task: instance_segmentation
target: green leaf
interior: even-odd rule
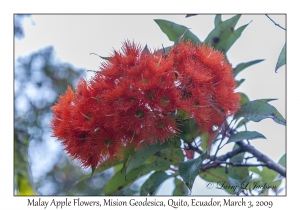
[[[242,163],[244,158],[245,152],[241,152],[243,153],[240,153],[230,158],[230,162],[235,163]],[[238,149],[240,147],[236,144],[234,144],[234,146],[232,150]]]
[[[174,179],[175,188],[173,192],[173,195],[176,196],[180,196],[187,195],[189,194],[189,190],[185,184],[184,182],[177,178]]]
[[[214,47],[215,49],[220,50],[226,53],[229,49],[240,36],[241,34],[248,24],[242,26],[236,30],[234,30],[235,27],[241,15],[237,15],[225,21],[221,22],[217,25],[215,27],[209,34],[205,40],[204,42]],[[218,16],[217,21],[221,20]]]
[[[276,108],[266,102],[275,99],[261,99],[263,100],[258,100],[250,101],[244,104],[239,111],[235,114],[234,118],[236,119],[240,117],[244,117],[255,122],[258,122],[264,119],[269,118],[273,119],[276,122],[283,125],[286,125],[286,121],[282,116],[277,110]]]
[[[184,162],[183,161],[179,163],[179,173],[180,175],[183,179],[188,188],[191,189],[193,185],[195,179],[198,174],[203,161],[206,157],[206,152],[202,154],[197,158],[192,160],[188,160]]]
[[[142,165],[142,166],[134,170],[130,171],[127,175],[125,174],[124,170],[119,171],[109,180],[104,189],[105,195],[112,195],[123,188],[124,187],[130,184],[136,180],[136,179],[142,175],[143,175],[143,171],[146,167],[146,165]]]
[[[275,72],[277,73],[277,70],[282,66],[286,64],[286,44],[285,44],[280,54],[275,68]]]
[[[218,167],[212,168],[210,168],[204,171],[200,171],[200,177],[209,182],[213,182],[216,183],[214,188],[221,189],[222,187],[222,185],[227,186],[229,186],[228,178],[228,174],[226,171],[225,167],[219,166]],[[227,191],[230,194],[234,194],[234,189],[226,187],[222,188]]]
[[[215,17],[214,22],[215,27],[217,27],[221,22],[222,24],[221,15],[221,14],[217,14]]]
[[[266,103],[271,101],[278,100],[276,99],[259,99],[259,101]]]
[[[270,184],[272,190],[275,192],[277,191],[279,186],[281,185],[282,181],[283,180],[277,180],[273,182]]]
[[[179,36],[175,42],[174,41],[174,46],[176,46],[181,40],[184,36],[185,34],[188,30],[187,28],[184,33],[180,36]]]
[[[237,88],[246,80],[244,79],[239,79],[241,80],[236,81],[238,80],[234,81],[236,82],[236,88]]]
[[[244,188],[245,190],[249,182],[252,178],[252,173],[251,175],[247,177],[244,179],[240,180],[229,177],[228,178],[228,179],[230,186],[235,187],[234,189],[236,194],[239,195]]]
[[[249,99],[247,95],[243,93],[239,92],[240,96],[241,96],[240,105],[241,106],[249,101]]]
[[[248,123],[249,121],[249,120],[245,118],[240,121],[239,122],[236,127],[237,128],[238,128]]]
[[[200,134],[200,130],[197,124],[194,119],[188,119],[190,120],[185,120],[180,123],[182,125],[178,127],[181,132],[179,135],[180,138],[186,142],[189,143],[193,142],[197,136],[198,137]]]
[[[166,148],[168,149],[161,150],[157,155],[161,158],[162,158],[170,163],[170,165],[178,166],[179,162],[184,160],[184,157],[183,150],[179,148]]]
[[[163,144],[158,143],[143,147],[145,148],[140,150],[139,150],[129,158],[128,163],[126,169],[126,174],[127,174],[132,170],[141,166],[145,161],[147,159],[151,156],[155,154],[157,152],[163,149],[170,148],[179,148],[181,144],[181,142],[179,138],[178,137],[174,137],[171,141],[164,142]]]
[[[185,111],[181,109],[180,108],[177,112],[177,114],[182,120],[186,120],[190,118],[191,116],[191,114],[187,111]]]
[[[239,73],[245,69],[250,66],[261,62],[265,60],[263,59],[258,59],[260,60],[255,60],[244,63],[241,63],[239,64],[233,69],[234,73],[234,77],[236,77]]]
[[[140,194],[142,196],[144,196],[149,195],[151,186],[152,186],[156,179],[164,173],[165,175],[165,172],[159,171],[157,171],[150,175],[150,176],[144,183],[141,187]],[[154,191],[153,193],[155,193]]]
[[[164,33],[168,36],[169,40],[174,42],[183,34],[184,34],[184,40],[190,40],[195,44],[199,43],[200,44],[201,42],[198,37],[194,35],[191,31],[188,30],[185,34],[184,33],[188,28],[185,26],[174,23],[170,21],[158,19],[154,20],[159,26]]]
[[[119,164],[123,162],[119,160],[118,160],[114,162],[112,162],[109,160],[106,161],[99,166],[96,170],[92,171],[91,175],[86,175],[84,176],[74,183],[69,187],[68,186],[68,190],[69,190],[74,187],[78,184],[86,179],[91,177],[91,176],[102,172],[107,169]]]
[[[278,175],[279,174],[275,171],[264,166],[263,166],[261,171],[256,167],[249,167],[249,170],[261,176],[262,180],[260,180],[264,183],[269,184],[273,182]]]
[[[201,139],[201,147],[204,152],[207,148],[208,141],[209,139],[209,135],[206,133],[204,133],[200,135]],[[208,153],[209,155],[209,152]]]
[[[225,37],[220,38],[220,41],[215,45],[216,49],[221,50],[224,52],[227,52],[230,48],[236,41],[241,35],[244,30],[249,24],[247,24],[240,27],[236,30],[231,32],[229,36],[227,38]]]
[[[236,142],[240,141],[245,139],[250,140],[261,138],[266,139],[266,137],[258,132],[254,131],[242,131],[232,135],[227,142],[227,143]]]
[[[159,175],[155,180],[149,190],[149,195],[153,195],[154,193],[162,183],[166,180],[172,176],[168,175],[164,172],[160,171],[159,173],[158,171]]]
[[[184,160],[184,155],[182,150],[178,148],[168,148],[157,152],[153,157],[156,157],[156,159],[149,164],[147,165],[147,169],[149,169],[149,172],[154,170],[158,171],[161,170],[166,170],[170,168],[170,165],[177,166],[178,166],[179,162],[183,160]],[[146,161],[147,162],[149,159],[146,160]]]
[[[273,182],[278,175],[279,174],[275,171],[264,166],[262,168],[264,169],[262,170],[261,175],[263,179],[263,181],[269,184],[269,183]]]
[[[227,168],[228,168],[228,175],[232,178],[236,179],[241,180],[249,176],[249,171],[247,167],[237,167],[229,165]]]
[[[97,56],[105,60],[108,60],[112,57],[104,57],[99,55],[95,53],[90,53],[91,56],[92,54]]]
[[[284,154],[280,159],[278,163],[282,166],[285,167],[286,167],[286,154]]]

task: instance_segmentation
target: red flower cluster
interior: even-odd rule
[[[84,167],[91,166],[95,167],[108,159],[112,161],[122,157],[121,149],[129,147],[141,147],[145,144],[161,143],[180,133],[177,122],[176,110],[181,110],[189,115],[189,118],[194,118],[201,130],[210,132],[214,125],[219,126],[227,116],[232,114],[238,109],[239,95],[234,92],[235,85],[231,67],[225,60],[221,53],[203,45],[194,46],[191,42],[182,42],[172,48],[167,57],[163,54],[145,52],[133,43],[125,42],[121,52],[115,52],[108,62],[102,64],[101,71],[97,72],[91,81],[80,80],[75,92],[69,87],[66,93],[60,97],[57,104],[51,108],[54,114],[51,124],[54,136],[62,140],[66,150],[74,159],[78,159]]]

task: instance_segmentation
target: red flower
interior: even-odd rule
[[[235,83],[233,79],[231,66],[227,63],[222,54],[204,45],[194,45],[190,42],[185,43],[182,41],[172,48],[168,56],[143,52],[141,48],[133,43],[125,42],[121,52],[114,52],[110,60],[103,64],[100,71],[88,82],[82,79],[78,84],[75,95],[70,87],[52,108],[54,115],[51,125],[55,137],[61,139],[67,153],[73,158],[79,160],[84,167],[92,166],[96,167],[106,160],[114,161],[123,157],[124,148],[133,147],[139,148],[149,144],[167,141],[179,133],[176,117],[176,111],[180,109],[190,113],[190,118],[194,118],[202,130],[211,132],[214,125],[219,126],[227,116],[233,113],[238,109],[239,95],[234,93]]]
[[[186,42],[182,41],[172,48],[170,54],[174,60],[174,67],[178,85],[182,92],[181,101],[181,109],[190,113],[202,130],[211,132],[213,126],[219,126],[224,121],[226,117],[232,114],[238,110],[240,97],[239,94],[234,92],[235,86],[235,82],[233,78],[233,73],[231,65],[226,61],[222,53],[213,49],[205,45],[193,45],[191,41]]]

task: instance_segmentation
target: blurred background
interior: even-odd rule
[[[143,46],[147,44],[150,49],[156,49],[173,44],[155,23],[154,19],[165,19],[186,26],[203,41],[214,27],[214,15],[200,15],[187,18],[183,15],[14,15],[14,22],[14,128],[14,193],[21,195],[102,195],[105,184],[113,174],[113,169],[95,175],[90,179],[79,182],[82,177],[90,173],[91,169],[82,169],[75,160],[69,159],[59,141],[51,136],[50,122],[52,115],[50,108],[69,85],[74,88],[81,77],[88,79],[94,75],[93,70],[97,71],[102,60],[98,57],[89,53],[96,53],[102,56],[109,56],[113,49],[119,50],[125,40],[133,40]],[[242,15],[236,27],[250,23],[241,36],[227,54],[229,60],[233,67],[240,63],[258,59],[266,60],[244,71],[238,75],[238,79],[246,78],[245,82],[237,90],[246,93],[251,100],[266,98],[277,98],[270,103],[286,118],[286,70],[284,65],[275,74],[275,66],[280,52],[286,41],[285,31],[274,25],[264,14],[259,15]],[[277,162],[286,150],[286,127],[278,124],[269,119],[256,123],[249,123],[248,129],[257,131],[266,136],[267,140],[253,141],[253,145],[272,159]],[[206,190],[205,182],[197,178],[191,195],[227,195],[223,190]],[[173,180],[165,182],[158,191],[157,195],[172,195]],[[126,195],[137,195],[139,187],[147,177],[142,177],[127,190]],[[270,15],[274,21],[285,27],[286,15]],[[222,20],[232,17],[232,15],[223,15]],[[228,149],[232,150],[232,145],[228,145]]]

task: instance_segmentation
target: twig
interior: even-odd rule
[[[216,167],[221,164],[220,161],[223,162],[221,161],[226,161],[227,159],[232,157],[242,152],[244,152],[244,151],[240,146],[239,148],[227,153],[224,155],[218,157],[212,156],[207,157],[214,162],[207,164],[206,164],[201,167],[201,170],[207,170],[207,169]]]
[[[277,26],[282,29],[285,30],[287,30],[278,24],[266,14],[265,14],[275,25],[276,26]]]
[[[203,151],[197,147],[192,146],[192,144],[190,143],[188,143],[188,148],[185,148],[185,149],[194,151],[200,154],[200,155],[203,154]]]
[[[239,148],[227,153],[224,155],[218,157],[214,156],[210,156],[208,157],[212,162],[206,164],[201,167],[201,170],[205,170],[219,166],[221,164],[225,163],[231,165],[244,167],[255,166],[265,166],[277,172],[284,177],[286,177],[286,169],[282,166],[278,164],[273,161],[268,157],[259,151],[254,148],[253,146],[249,145],[242,141],[236,143],[240,146]],[[242,152],[248,152],[252,154],[259,161],[264,162],[261,164],[250,164],[230,163],[224,162],[228,159]]]
[[[243,163],[245,164],[241,163],[236,163],[232,162],[220,161],[217,160],[215,161],[221,164],[225,164],[234,166],[239,167],[254,167],[263,166],[267,166],[267,164],[249,164]]]
[[[268,157],[259,151],[254,148],[253,146],[249,145],[242,141],[237,142],[237,143],[240,147],[241,148],[245,151],[250,153],[257,158],[257,160],[262,162],[265,163],[268,168],[273,170],[277,172],[283,176],[284,177],[286,177],[286,169],[282,166],[281,165],[276,163]]]

